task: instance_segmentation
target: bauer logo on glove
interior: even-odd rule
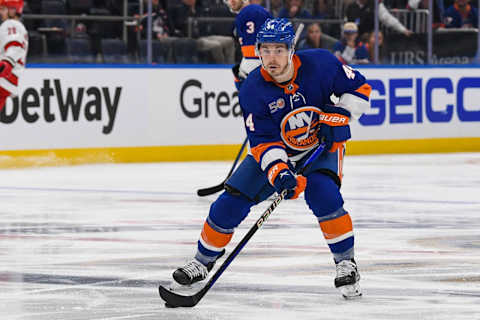
[[[345,142],[351,138],[350,126],[348,125],[349,119],[351,115],[349,111],[343,108],[334,106],[326,106],[328,105],[322,107],[323,115],[322,113],[323,119],[320,124],[317,134],[319,140],[325,143],[326,147],[325,149],[331,152],[336,152]]]

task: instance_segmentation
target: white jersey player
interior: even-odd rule
[[[20,20],[20,17],[23,11],[24,0],[0,0],[0,16],[2,21],[0,27],[0,111],[5,105],[6,97],[18,95],[18,85],[19,77],[25,67],[27,51],[28,51],[28,34],[26,29]]]

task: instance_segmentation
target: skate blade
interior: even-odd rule
[[[169,290],[178,294],[185,295],[190,295],[195,292],[200,290],[203,286],[203,281],[198,282],[191,285],[182,285],[173,280],[165,287]]]
[[[362,295],[362,293],[358,282],[352,285],[347,285],[339,287],[338,289],[341,293],[344,298],[348,300],[360,298]]]

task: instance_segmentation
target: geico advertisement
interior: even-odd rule
[[[371,101],[371,108],[356,123],[352,124],[353,139],[360,140],[406,139],[452,137],[480,137],[480,68],[414,68],[410,69],[394,68],[388,69],[358,68],[367,77],[368,83],[372,86]]]
[[[9,139],[0,139],[0,150],[138,146],[233,144],[241,142],[245,134],[242,116],[230,69],[226,68],[197,68],[193,69],[173,68],[27,68],[20,81],[21,93],[16,99],[8,99],[7,105],[0,114],[0,135]],[[447,137],[480,137],[480,79],[478,69],[456,68],[413,68],[409,69],[359,68],[372,86],[371,107],[359,121],[352,123],[353,140],[408,139]]]

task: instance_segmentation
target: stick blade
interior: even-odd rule
[[[197,190],[197,195],[201,197],[210,195],[218,192],[224,189],[224,184],[222,181],[222,183],[216,186],[211,187]]]
[[[159,286],[159,293],[161,298],[166,302],[166,306],[170,308],[179,307],[194,307],[199,301],[204,294],[203,290],[193,295],[189,296],[180,295],[173,292],[169,290],[162,286]]]

